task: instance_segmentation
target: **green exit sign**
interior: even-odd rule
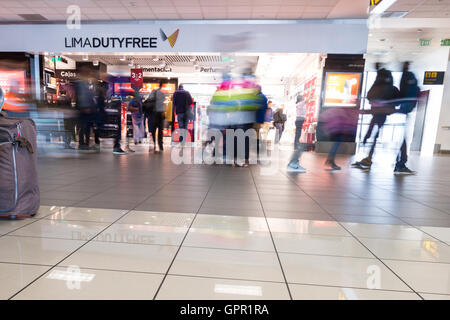
[[[431,44],[431,39],[419,39],[420,45],[421,46],[430,46]]]
[[[450,46],[450,39],[442,39],[441,42],[441,46]]]

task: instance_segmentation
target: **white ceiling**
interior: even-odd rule
[[[75,4],[81,8],[82,19],[86,21],[111,20],[146,20],[189,19],[311,19],[366,18],[369,0],[0,0],[0,22],[25,21],[19,14],[39,14],[50,21],[65,21],[68,16],[66,12],[68,6]],[[441,18],[450,17],[450,0],[397,0],[387,11],[408,11],[406,18]]]
[[[367,18],[367,12],[368,0],[25,0],[0,0],[0,21],[24,21],[18,14],[39,14],[52,21],[65,21],[67,17],[66,9],[68,5],[76,4],[80,6],[83,20],[137,20],[154,19],[158,20],[171,19],[313,19],[336,18]]]
[[[397,0],[387,11],[405,11],[409,12],[406,16],[406,18],[450,18],[450,0]]]
[[[435,51],[449,49],[440,46],[440,40],[450,38],[450,19],[417,19],[412,18],[408,19],[385,19],[381,21],[380,28],[372,28],[369,33],[366,61],[371,68],[375,61],[390,62],[399,62],[407,60],[417,60],[418,58],[427,56]],[[426,39],[431,40],[430,46],[421,47],[419,39]]]

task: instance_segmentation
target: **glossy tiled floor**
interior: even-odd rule
[[[39,166],[42,206],[36,218],[18,221],[0,220],[0,299],[354,299],[450,299],[450,157],[411,158],[411,166],[419,171],[419,175],[407,177],[393,177],[391,167],[381,165],[386,158],[381,156],[370,174],[348,168],[351,158],[341,156],[342,172],[323,171],[323,156],[310,153],[304,154],[304,165],[310,170],[305,174],[286,174],[283,168],[287,154],[280,154],[281,168],[268,176],[258,165],[247,168],[199,165],[175,165],[170,162],[170,149],[160,156],[139,148],[135,154],[119,157],[107,151],[97,154],[39,159]]]

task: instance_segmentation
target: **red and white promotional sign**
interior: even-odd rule
[[[143,84],[143,69],[141,68],[137,69],[131,69],[131,75],[130,80],[132,89],[133,88],[142,88]]]

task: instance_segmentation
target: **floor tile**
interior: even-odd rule
[[[104,200],[91,200],[89,199],[85,201],[77,202],[76,205],[77,207],[96,208],[106,209],[127,210],[132,210],[139,203],[137,202],[113,201],[112,200],[108,201]],[[68,205],[66,206],[70,206],[72,205]]]
[[[163,278],[163,275],[155,274],[109,271],[90,269],[78,269],[57,267],[48,272],[38,280],[15,297],[14,300],[152,300]],[[77,282],[78,277],[83,280]],[[79,273],[74,275],[74,270]]]
[[[59,265],[64,266],[76,265],[82,268],[87,268],[111,270],[132,271],[138,272],[165,273],[174,257],[177,250],[177,246],[146,245],[136,244],[105,242],[92,241],[83,247]]]
[[[391,217],[392,215],[382,209],[371,206],[366,206],[344,205],[346,206],[338,205],[323,205],[323,208],[329,213],[333,215],[345,215],[368,216],[384,216]]]
[[[384,260],[385,263],[400,277],[417,292],[426,293],[446,294],[450,294],[450,283],[449,279],[450,275],[450,264],[423,262],[415,262],[392,260]]]
[[[184,227],[189,227],[191,224],[195,214],[189,213],[184,213],[162,212],[140,211],[132,211],[119,220],[117,223],[122,224],[137,224],[159,226]]]
[[[309,220],[287,219],[268,218],[267,220],[269,224],[271,233],[272,232],[297,233],[302,234],[334,235],[337,236],[352,236],[336,222],[332,221]]]
[[[375,238],[388,239],[411,240],[423,240],[434,239],[431,237],[417,228],[411,226],[405,225],[391,225],[377,224],[355,223],[349,223],[343,222],[342,224],[349,232],[358,237]]]
[[[269,232],[262,232],[220,229],[202,228],[191,228],[182,246],[216,248],[231,249],[246,250],[265,251],[274,252],[273,242]]]
[[[435,262],[450,263],[450,247],[444,243],[434,240],[424,240],[420,241],[414,240],[401,240],[383,239],[367,238],[359,237],[360,241],[379,258],[384,259],[392,259],[416,261],[424,261]]]
[[[114,224],[99,235],[93,239],[94,241],[109,242],[140,244],[174,245],[180,245],[188,229],[187,227],[176,227],[160,225],[130,224]]]
[[[440,227],[419,227],[421,230],[442,241],[446,242],[450,242],[450,228]]]
[[[350,215],[346,215],[332,214],[332,215],[337,221],[342,222],[364,223],[373,224],[388,224],[403,225],[407,224],[406,220],[405,222],[395,217],[389,216],[391,217],[385,216],[372,216]]]
[[[290,219],[309,220],[330,221],[335,221],[335,220],[331,215],[324,213],[317,212],[315,213],[294,212],[286,211],[271,211],[265,210],[265,213],[268,218],[275,218]]]
[[[267,226],[266,219],[262,217],[241,217],[237,216],[215,215],[208,215],[197,215],[192,226],[193,228],[220,229],[232,230],[251,231],[259,231],[268,232],[269,230]]]
[[[289,284],[290,289],[294,300],[422,300],[416,293],[410,292],[391,291],[381,290],[359,289],[353,288],[337,287],[317,286],[293,284]]]
[[[278,252],[296,253],[311,254],[326,255],[375,258],[372,254],[353,237],[340,236],[320,235],[310,234],[288,233],[279,232],[281,233],[272,233],[276,246]]]
[[[388,290],[409,291],[408,287],[394,274],[377,259],[324,256],[297,254],[280,253],[280,257],[285,274],[288,282],[291,283],[336,286],[362,288],[375,288]]]
[[[53,220],[80,221],[103,222],[107,222],[111,223],[115,221],[129,211],[125,210],[106,209],[90,208],[67,207],[59,210],[59,212],[46,216],[45,219]]]
[[[65,208],[65,206],[57,206],[55,205],[51,206],[45,205],[41,205],[38,211],[38,214],[34,217],[37,218],[41,218],[58,212],[63,208]]]
[[[176,275],[201,276],[248,280],[257,280],[283,282],[284,280],[276,254],[268,252],[262,252],[231,250],[182,247],[177,256],[168,274]]]
[[[109,224],[107,223],[80,221],[47,220],[43,219],[10,233],[10,235],[22,236],[54,238],[76,240],[88,240],[92,238],[101,231],[106,228]]]
[[[421,296],[426,300],[450,300],[450,295],[444,295],[432,294],[428,294],[420,293]]]
[[[28,219],[18,220],[0,219],[0,236],[4,234],[6,234],[15,230],[22,227],[35,222],[38,220],[34,219]]]
[[[247,300],[289,300],[289,295],[285,283],[260,282],[254,281],[230,280],[226,279],[212,278],[177,276],[169,275],[165,280],[156,299],[159,300]]]
[[[30,283],[38,277],[46,272],[50,267],[30,265],[16,264],[12,264],[0,263],[0,299],[4,300],[8,299]]]
[[[54,265],[63,259],[86,242],[80,241],[42,238],[7,236],[0,237],[0,262],[24,263],[31,264]]]

